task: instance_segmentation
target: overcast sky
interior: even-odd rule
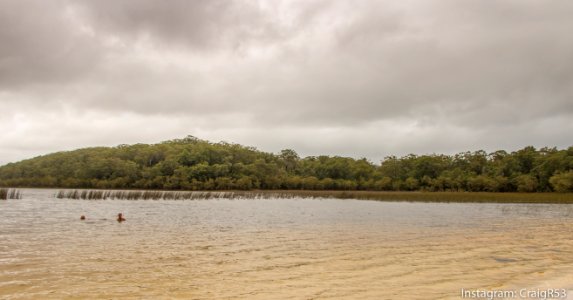
[[[134,0],[90,1],[0,0],[0,165],[51,152],[91,146],[157,142],[191,135],[214,142],[224,141],[253,146],[270,153],[293,147],[301,156],[324,154],[365,157],[377,162],[386,155],[441,153],[451,154],[468,150],[515,150],[528,145],[567,147],[573,143],[573,0],[540,1],[536,0],[491,1],[475,0],[414,1],[280,0],[241,1],[223,0]]]

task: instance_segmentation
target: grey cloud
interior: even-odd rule
[[[278,33],[271,25],[272,18],[262,12],[257,1],[197,0],[192,1],[180,0],[175,0],[167,2],[160,2],[152,0],[121,0],[117,1],[83,1],[75,2],[90,24],[96,30],[133,39],[149,37],[153,39],[157,39],[159,43],[181,43],[194,49],[213,50],[212,47],[223,46],[240,48],[242,43],[250,42],[260,39],[264,40]]]
[[[205,1],[134,1],[36,1],[0,1],[0,101],[12,115],[20,111],[75,112],[62,115],[80,131],[69,130],[56,119],[33,114],[26,118],[0,117],[0,125],[29,124],[29,128],[52,128],[57,135],[70,134],[69,147],[89,143],[83,138],[75,145],[73,136],[81,136],[83,132],[104,144],[137,141],[135,137],[142,134],[149,141],[192,134],[204,138],[250,144],[274,151],[282,147],[300,148],[303,154],[331,153],[378,158],[386,154],[416,152],[452,152],[482,148],[493,150],[500,148],[514,149],[529,144],[567,146],[573,138],[568,122],[573,116],[573,36],[569,32],[573,25],[573,4],[567,1],[542,2],[530,0],[478,1],[357,1]],[[102,133],[75,124],[82,118],[95,122],[104,115],[110,119]],[[154,134],[121,124],[124,119],[141,125],[158,120],[168,124],[154,123]],[[40,124],[35,118],[44,118],[46,124]],[[113,139],[107,137],[111,131],[117,133]],[[26,135],[33,136],[35,131],[25,130]]]
[[[100,55],[98,46],[87,36],[78,31],[63,1],[55,1],[8,0],[0,2],[0,88],[12,89],[29,84],[37,84],[52,83],[62,81],[69,83],[77,77],[89,72],[90,68],[96,64]]]

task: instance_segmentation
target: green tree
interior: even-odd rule
[[[297,168],[298,163],[300,159],[299,155],[293,150],[291,149],[286,149],[281,151],[279,157],[283,164],[286,172],[291,174],[294,173]]]

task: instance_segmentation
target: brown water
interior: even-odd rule
[[[24,190],[24,199],[0,201],[0,299],[304,299],[461,299],[461,289],[505,290],[562,288],[569,290],[569,299],[573,296],[573,205],[414,203],[321,199],[221,200],[169,201],[73,200],[55,199],[51,190]],[[122,211],[128,221],[117,224],[114,216]],[[87,221],[78,220],[83,213]]]

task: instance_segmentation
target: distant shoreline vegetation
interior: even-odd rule
[[[0,186],[15,187],[181,190],[197,191],[214,190],[315,190],[366,191],[489,192],[573,192],[573,147],[561,150],[546,147],[539,149],[530,146],[510,153],[502,150],[489,153],[484,151],[466,152],[453,155],[409,155],[402,157],[388,156],[379,165],[366,160],[335,156],[316,156],[301,158],[294,150],[286,149],[277,154],[263,152],[251,147],[222,142],[213,143],[189,136],[182,139],[171,140],[156,144],[121,145],[116,147],[97,147],[50,154],[6,165],[0,167]]]

